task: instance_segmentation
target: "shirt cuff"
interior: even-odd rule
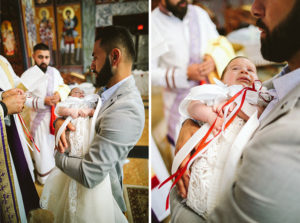
[[[7,107],[4,102],[0,101],[0,103],[2,107],[4,113],[4,117],[8,115],[7,114],[8,112]]]

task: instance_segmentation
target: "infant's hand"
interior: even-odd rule
[[[86,109],[79,109],[79,113],[78,111],[79,116],[83,117],[87,117],[88,116],[88,112],[90,112]]]
[[[224,120],[224,117],[221,117],[219,115],[216,121],[215,125],[212,131],[213,135],[215,136],[221,131]]]
[[[78,118],[79,114],[80,116],[78,109],[73,109],[75,110],[71,112],[71,117],[74,119]]]
[[[213,111],[219,115],[217,116],[223,117],[224,115],[225,109],[228,105],[227,106],[223,108],[223,106],[228,102],[226,101],[224,102],[213,106]],[[229,109],[228,108],[228,112],[227,116],[228,115],[232,112],[236,105],[236,103],[231,103]]]
[[[95,110],[93,109],[91,109],[88,115],[91,117],[94,115]]]
[[[211,126],[215,123],[214,127],[212,131],[213,135],[217,135],[220,130],[221,130],[223,122],[224,122],[224,118],[222,114],[222,116],[215,112],[211,112],[208,117],[208,124]]]
[[[227,101],[223,102],[222,103],[213,105],[213,111],[219,115],[217,116],[223,117],[224,113],[223,107],[224,105]]]

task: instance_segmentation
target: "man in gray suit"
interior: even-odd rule
[[[96,82],[97,87],[103,86],[105,91],[101,94],[102,106],[98,115],[95,130],[96,134],[87,154],[82,158],[69,157],[64,151],[67,146],[64,132],[61,137],[58,148],[59,152],[55,155],[56,166],[69,176],[89,188],[92,188],[101,182],[109,173],[114,197],[123,212],[126,208],[123,196],[122,182],[123,174],[123,164],[129,152],[134,146],[141,136],[144,125],[145,118],[144,113],[144,106],[139,92],[135,84],[134,78],[131,74],[132,65],[135,57],[134,45],[129,33],[125,28],[113,26],[109,26],[97,30],[93,53],[93,61],[91,66],[95,71],[97,75]],[[61,119],[55,123],[55,129],[58,130],[62,123]],[[69,125],[69,130],[74,130],[73,126]]]
[[[252,6],[252,14],[258,18],[257,24],[261,31],[262,54],[265,59],[277,62],[289,61],[283,71],[271,80],[264,84],[278,95],[268,105],[260,117],[260,126],[246,146],[237,169],[235,181],[226,195],[217,205],[207,219],[203,219],[186,206],[180,203],[186,195],[189,178],[187,172],[177,185],[177,189],[173,189],[171,193],[171,210],[172,222],[289,222],[299,222],[300,216],[300,128],[300,30],[300,0],[255,0]],[[187,120],[183,125],[177,144],[178,150],[199,127],[192,120]]]

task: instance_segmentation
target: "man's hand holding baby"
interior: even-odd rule
[[[73,124],[70,122],[63,131],[60,137],[58,144],[59,145],[54,148],[57,150],[61,153],[64,153],[67,148],[68,148],[68,144],[66,138],[66,131],[74,131],[76,130]],[[64,122],[65,120],[61,118],[60,118],[55,121],[55,138],[57,135],[57,133],[60,128]]]

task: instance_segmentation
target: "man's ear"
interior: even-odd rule
[[[115,48],[111,51],[110,55],[111,61],[111,66],[113,66],[118,65],[118,64],[120,61],[122,55],[120,49],[116,48]]]

